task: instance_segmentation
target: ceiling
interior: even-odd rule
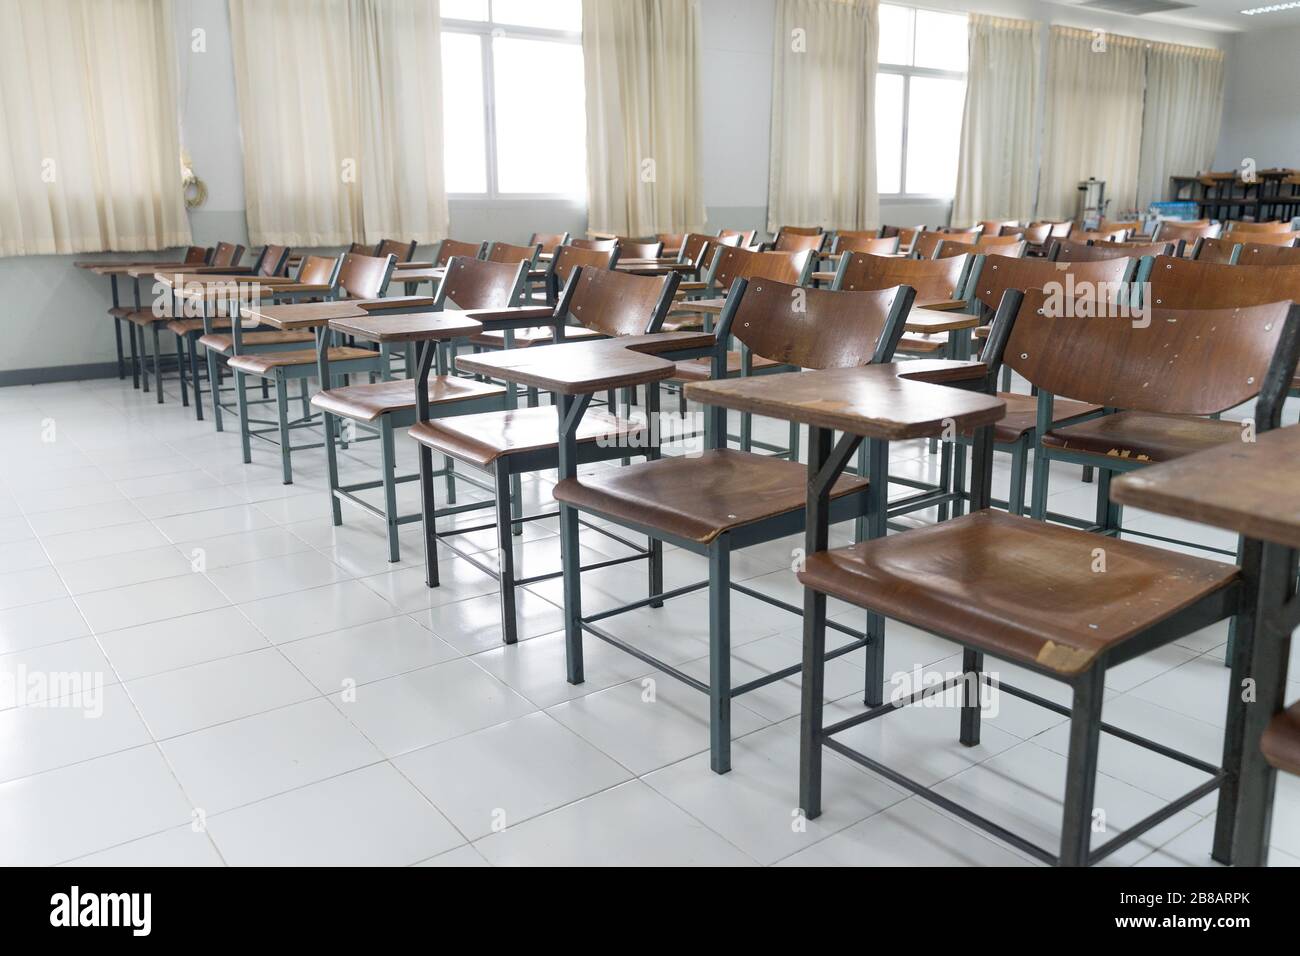
[[[1180,0],[1191,5],[1184,9],[1148,13],[1138,16],[1137,19],[1174,24],[1186,27],[1222,31],[1257,31],[1300,26],[1300,7],[1290,10],[1248,16],[1241,14],[1241,10],[1269,4],[1283,0]],[[1065,0],[1066,4],[1072,6],[1084,6],[1087,0]],[[1142,0],[1114,0],[1116,4],[1140,2]],[[1087,9],[1098,9],[1090,4]]]

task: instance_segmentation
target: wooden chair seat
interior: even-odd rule
[[[705,322],[705,315],[701,313],[675,312],[664,319],[661,327],[661,331],[693,331],[703,329]]]
[[[1288,709],[1274,716],[1262,736],[1260,744],[1262,752],[1270,764],[1280,770],[1293,774],[1300,775],[1300,702],[1296,702]]]
[[[203,319],[174,319],[167,324],[167,330],[178,336],[182,336],[203,330],[204,326]],[[228,318],[215,318],[210,320],[212,329],[229,329],[232,321]]]
[[[266,376],[272,373],[276,368],[294,366],[314,366],[317,362],[317,354],[315,349],[258,353],[235,356],[231,358],[228,364],[229,368],[252,375]],[[349,347],[333,347],[328,350],[328,360],[332,363],[368,359],[379,359],[379,353],[371,350]]]
[[[269,345],[309,344],[316,340],[312,332],[252,331],[241,334],[241,343],[248,346]],[[212,333],[201,336],[198,343],[210,350],[226,355],[233,355],[234,349],[233,335],[221,333]]]
[[[1112,457],[1154,462],[1168,461],[1229,442],[1241,440],[1242,428],[1239,422],[1168,414],[1125,411],[1049,431],[1042,439],[1046,446]]]
[[[131,310],[125,316],[126,320],[136,325],[147,328],[157,321],[168,319],[171,311],[170,307],[164,307],[159,316],[150,310]]]
[[[1000,391],[996,396],[1006,403],[1006,416],[994,425],[994,440],[999,443],[1014,443],[1037,427],[1037,396]],[[1053,423],[1064,422],[1080,416],[1100,412],[1102,406],[1056,397],[1053,406]],[[973,432],[967,432],[968,437]]]
[[[723,533],[754,522],[802,509],[806,503],[808,478],[806,465],[770,456],[722,449],[706,451],[698,457],[674,457],[636,464],[578,479],[565,479],[554,487],[554,498],[584,511],[706,544]],[[866,480],[846,476],[836,484],[831,494],[836,498],[866,489]]]
[[[931,526],[809,556],[799,578],[805,585],[932,633],[956,637],[964,643],[1012,661],[1033,664],[1065,675],[1085,670],[1101,654],[1236,580],[1237,567],[1115,538],[1099,539],[1095,534],[993,510],[984,510]],[[1106,550],[1106,573],[1096,573],[1094,553],[1100,542]]]
[[[559,421],[556,406],[541,406],[459,416],[419,423],[410,429],[410,436],[422,444],[475,466],[487,468],[505,454],[538,451],[558,446]],[[613,441],[626,441],[645,432],[642,424],[615,417],[603,411],[588,410],[582,420],[577,437],[578,443],[593,443],[605,437]]]
[[[330,389],[316,393],[311,400],[312,406],[329,414],[364,422],[374,422],[386,413],[415,409],[416,403],[415,383],[412,378],[366,383]],[[452,376],[431,376],[428,383],[428,397],[431,405],[440,405],[506,395],[506,387],[472,379]]]
[[[712,377],[712,359],[707,356],[676,363],[676,371],[670,381],[709,381]],[[740,375],[743,367],[743,357],[740,351],[728,351],[727,356],[727,373],[728,377]],[[754,354],[752,358],[752,370],[757,371],[783,366],[783,363]]]
[[[908,353],[932,354],[945,350],[948,346],[948,332],[938,332],[937,333],[915,334],[904,334],[900,339],[897,348],[897,352]]]
[[[132,306],[117,306],[108,309],[108,315],[117,318],[125,318],[137,310]]]
[[[534,345],[548,345],[554,343],[554,330],[548,326],[514,330],[514,347],[519,348]],[[500,349],[505,347],[505,332],[501,330],[491,330],[471,337],[471,343],[480,346]],[[602,332],[577,326],[570,326],[565,328],[565,340],[591,339],[604,337]]]

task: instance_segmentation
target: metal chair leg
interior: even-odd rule
[[[196,421],[204,421],[202,394],[202,386],[197,355],[197,344],[196,337],[192,335],[186,335],[186,340],[191,381],[193,389]]]
[[[399,528],[397,521],[398,514],[395,477],[396,473],[396,461],[394,432],[390,415],[382,415],[380,419],[381,447],[381,471],[383,487],[386,529],[390,555],[389,560],[394,563],[400,561]]]
[[[523,516],[522,489],[521,476],[517,473],[510,476],[511,532],[513,536],[522,536],[523,526],[521,520]]]
[[[421,444],[418,448],[419,474],[425,566],[426,570],[426,585],[431,588],[439,586],[439,579],[435,515],[437,506],[434,494],[432,459],[432,451],[426,446]]]
[[[124,380],[126,371],[122,331],[122,319],[115,317],[114,322],[117,368],[119,380]]]
[[[160,349],[158,325],[155,321],[151,326],[151,333],[154,361],[156,404],[163,404],[164,400],[162,383],[163,377],[161,365],[161,353]]]
[[[1026,438],[1022,438],[1011,447],[1011,466],[1010,485],[1008,499],[1008,513],[1019,516],[1024,514],[1028,443]]]
[[[507,459],[503,457],[497,460],[494,470],[496,500],[495,504],[498,546],[498,565],[503,642],[507,644],[515,644],[518,640],[513,543],[511,512],[511,483]]]
[[[128,322],[126,327],[129,340],[131,373],[134,389],[141,389],[141,367],[136,338],[136,325],[132,322]]]
[[[240,371],[235,371],[234,375],[235,381],[235,388],[239,413],[243,459],[244,463],[251,463],[251,439],[247,397],[246,392],[246,374]]]
[[[963,651],[963,668],[964,680],[962,685],[963,699],[961,710],[959,741],[965,746],[977,746],[980,741],[983,653],[966,647]]]
[[[221,384],[220,361],[213,349],[206,349],[206,357],[209,374],[209,390],[212,397],[214,427],[217,432],[224,431],[221,391]]]
[[[331,505],[332,524],[339,527],[342,523],[342,512],[341,503],[336,492],[340,485],[336,439],[336,432],[340,422],[335,416],[323,412],[322,416],[327,467],[328,486]]]
[[[1050,474],[1050,462],[1044,450],[1041,446],[1036,447],[1034,457],[1033,480],[1031,508],[1031,517],[1037,520],[1045,520]]]
[[[292,484],[291,445],[291,431],[289,427],[287,383],[283,373],[277,368],[275,378],[276,400],[281,454],[282,460],[283,484]],[[267,380],[263,379],[264,387]]]
[[[176,348],[177,370],[181,395],[182,407],[190,407],[187,383],[187,375],[188,365],[185,355],[185,345],[183,336],[175,335]]]
[[[1076,679],[1074,686],[1061,839],[1060,866],[1087,866],[1091,837],[1104,685],[1104,671],[1094,667]]]
[[[728,772],[731,768],[730,751],[731,739],[730,584],[730,547],[724,536],[712,545],[709,552],[709,621],[710,643],[709,692],[710,702],[710,764],[713,771],[720,774]]]

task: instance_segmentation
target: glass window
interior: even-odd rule
[[[877,176],[877,191],[882,194],[896,194],[902,192],[903,111],[904,77],[898,74],[881,73],[877,77],[876,98]]]
[[[493,39],[498,190],[503,193],[547,193],[584,194],[586,186],[586,143],[583,56],[579,45],[552,41],[501,37]],[[562,108],[548,111],[544,136],[539,136],[539,95],[563,104]]]
[[[444,31],[441,37],[443,88],[443,111],[445,187],[448,193],[487,193],[487,173],[481,41],[476,35]]]
[[[878,59],[880,63],[900,65],[911,65],[913,58],[913,9],[890,4],[880,4],[879,9],[879,42]]]
[[[443,19],[456,19],[486,22],[489,18],[488,0],[440,0],[440,14]]]
[[[959,155],[965,84],[964,80],[921,76],[914,76],[909,79],[910,86],[908,106],[906,177],[907,192],[917,194],[952,195],[955,187]]]
[[[963,73],[967,71],[968,53],[967,20],[966,15],[943,13],[924,10],[916,10],[914,66]]]
[[[492,0],[492,20],[499,24],[532,27],[580,33],[582,25],[582,0]]]

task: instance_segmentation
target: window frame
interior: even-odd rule
[[[952,71],[926,67],[885,63],[878,58],[876,74],[886,73],[903,77],[902,122],[899,174],[899,192],[879,193],[880,199],[898,202],[923,201],[951,201],[955,194],[955,182],[953,193],[920,193],[907,191],[907,159],[909,142],[911,78],[916,77],[968,81],[968,71]],[[957,16],[966,16],[956,11],[941,10],[902,3],[890,3],[889,5],[910,10],[912,18],[911,38],[912,42],[911,60],[916,61],[916,12],[920,10]]]
[[[581,47],[582,32],[503,24],[493,21],[492,2],[488,1],[488,19],[483,21],[443,18],[441,22],[441,32],[474,35],[480,38],[480,56],[482,69],[486,190],[482,192],[446,192],[449,200],[503,202],[548,200],[586,203],[586,193],[551,192],[534,193],[502,192],[498,187],[498,147],[496,131],[495,79],[493,45],[492,40],[496,37],[566,43]]]

